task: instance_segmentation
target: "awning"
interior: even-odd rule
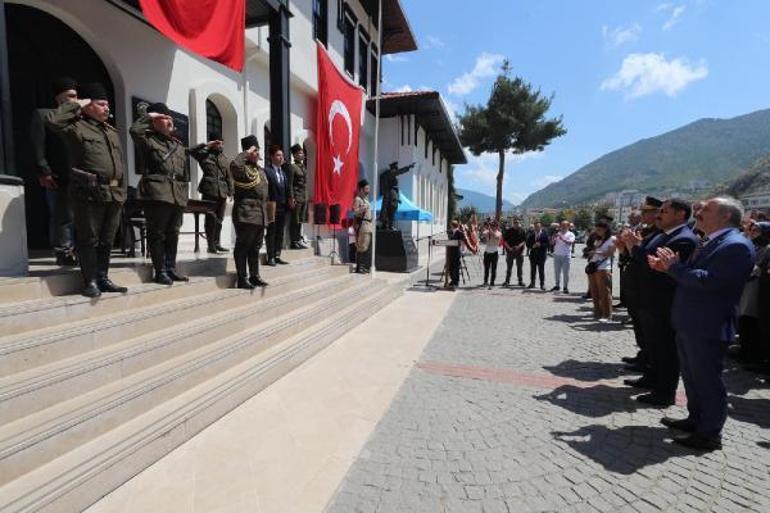
[[[433,222],[433,216],[431,212],[421,209],[412,203],[403,193],[399,193],[399,197],[400,203],[394,219],[396,220],[426,222]],[[375,213],[379,212],[382,207],[382,196],[375,203],[374,207]],[[353,211],[348,211],[348,217],[350,218],[354,217]]]

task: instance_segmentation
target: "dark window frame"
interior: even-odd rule
[[[428,157],[428,148],[429,140],[427,131],[425,131],[425,139],[424,154],[424,158],[427,159]]]
[[[378,49],[376,45],[372,43],[371,47],[370,62],[370,83],[372,97],[380,93],[380,81],[378,75]]]
[[[403,116],[399,116],[400,126],[400,145],[403,146],[404,144],[404,118]]]
[[[359,76],[358,83],[363,87],[364,91],[368,91],[369,72],[368,67],[369,64],[367,56],[369,52],[370,39],[367,33],[359,26],[358,35],[358,48],[359,52],[358,71]]]
[[[223,118],[221,112],[214,102],[207,98],[205,103],[206,107],[206,129],[207,141],[218,140],[223,140]]]
[[[356,36],[358,20],[350,8],[345,3],[343,17],[343,48],[344,70],[352,77],[354,77],[355,69],[356,43]]]
[[[312,7],[313,11],[312,15],[313,21],[313,32],[314,38],[320,42],[326,47],[328,43],[328,0],[312,0]]]

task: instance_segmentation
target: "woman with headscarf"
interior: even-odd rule
[[[753,363],[757,363],[767,357],[767,334],[763,341],[761,323],[768,324],[766,319],[768,312],[760,313],[760,289],[764,287],[764,293],[766,297],[770,292],[768,288],[770,282],[767,278],[768,262],[770,255],[768,248],[768,242],[770,242],[770,223],[766,222],[760,223],[752,221],[745,228],[746,234],[753,242],[756,253],[756,264],[744,288],[739,305],[739,319],[738,323],[740,348],[737,356],[741,359]],[[767,296],[762,306],[767,311]]]

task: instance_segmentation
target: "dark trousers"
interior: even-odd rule
[[[644,375],[654,384],[653,392],[663,397],[674,397],[679,379],[679,361],[676,343],[676,334],[671,326],[670,309],[643,309],[636,310],[639,319],[643,340],[649,341],[647,368]]]
[[[267,254],[268,261],[280,257],[283,244],[286,216],[286,210],[282,208],[277,209],[274,222],[268,226],[266,238]]]
[[[483,261],[484,263],[484,284],[488,283],[493,286],[497,275],[496,274],[498,262],[498,252],[491,253],[485,252]]]
[[[220,245],[221,231],[226,207],[227,199],[214,196],[202,195],[203,200],[214,202],[215,204],[212,211],[207,212],[204,223],[208,249],[213,250]]]
[[[631,320],[636,343],[639,348],[638,353],[637,351],[638,364],[644,367],[648,365],[650,360],[649,351],[639,317],[638,309],[630,304],[626,304],[627,309]]]
[[[689,414],[689,419],[695,423],[696,432],[706,436],[714,436],[720,434],[727,417],[727,398],[725,385],[722,378],[723,362],[727,347],[727,343],[717,339],[704,338],[690,335],[681,332],[676,334],[676,343],[681,367],[681,371],[687,398],[687,407]]]
[[[259,277],[259,252],[262,244],[262,240],[264,233],[264,226],[254,224],[238,222],[234,224],[236,234],[236,238],[234,250],[234,257],[237,276],[241,279],[246,278],[248,265],[248,275],[252,277]]]
[[[523,283],[523,269],[524,257],[521,252],[517,253],[512,252],[512,251],[506,252],[506,275],[505,282],[510,283],[512,272],[513,264],[515,260],[516,266],[517,278],[519,284]]]
[[[179,233],[183,218],[183,207],[160,201],[147,201],[143,208],[147,222],[147,232],[148,246],[152,262],[156,273],[175,270]]]
[[[459,285],[460,275],[460,271],[461,259],[459,253],[456,255],[452,255],[447,259],[448,265],[448,272],[450,280],[450,285],[456,286]]]
[[[64,184],[60,184],[61,189],[55,190],[44,190],[49,216],[49,241],[51,246],[56,254],[65,254],[71,252],[73,245],[73,211],[70,199]]]
[[[546,256],[535,253],[531,253],[529,259],[530,257],[530,284],[535,284],[536,275],[539,271],[539,282],[541,287],[544,287],[545,282],[545,278],[544,273]]]
[[[122,203],[77,200],[73,199],[72,203],[74,224],[77,238],[76,242],[81,268],[81,272],[85,283],[95,280],[102,280],[107,278],[109,268],[110,254],[115,236],[119,226],[122,208]]]
[[[290,225],[289,229],[290,235],[290,243],[298,243],[302,238],[301,228],[302,230],[302,223],[306,222],[307,216],[307,202],[297,202],[291,212]]]

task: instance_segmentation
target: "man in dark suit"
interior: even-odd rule
[[[530,264],[530,282],[527,288],[531,289],[535,287],[536,274],[539,272],[540,289],[545,291],[545,282],[544,271],[546,258],[550,240],[548,233],[542,227],[542,223],[538,222],[534,225],[534,229],[528,236],[528,240],[526,245],[530,248],[529,256]]]
[[[267,265],[272,266],[289,263],[280,258],[283,242],[286,213],[290,209],[289,200],[291,196],[289,192],[290,185],[287,174],[283,169],[285,160],[283,150],[277,145],[272,145],[268,151],[270,162],[265,171],[268,179],[269,189],[269,200],[275,203],[275,221],[268,226],[266,238],[267,248]]]
[[[678,199],[664,201],[656,218],[656,224],[659,231],[651,237],[643,241],[641,235],[625,230],[621,236],[637,269],[638,286],[634,303],[634,311],[639,320],[643,339],[649,342],[649,364],[642,377],[636,380],[626,380],[626,384],[642,388],[649,388],[651,392],[637,397],[637,401],[658,407],[666,407],[674,404],[675,394],[679,379],[679,366],[674,331],[671,325],[671,308],[677,283],[672,277],[655,271],[649,267],[647,256],[656,253],[659,248],[667,248],[676,253],[685,261],[689,259],[698,244],[698,239],[686,224],[691,214],[690,204]]]
[[[723,361],[727,347],[734,335],[736,310],[744,285],[753,268],[754,250],[750,241],[741,235],[738,229],[743,215],[743,207],[735,199],[718,197],[708,200],[696,214],[697,227],[706,234],[702,247],[694,253],[688,263],[668,247],[658,248],[655,255],[647,257],[651,268],[670,275],[677,283],[672,308],[672,324],[676,334],[676,342],[687,399],[688,417],[684,419],[663,418],[660,422],[669,427],[691,433],[673,441],[690,448],[709,451],[721,448],[721,432],[727,416],[727,401],[725,385],[722,379]]]

